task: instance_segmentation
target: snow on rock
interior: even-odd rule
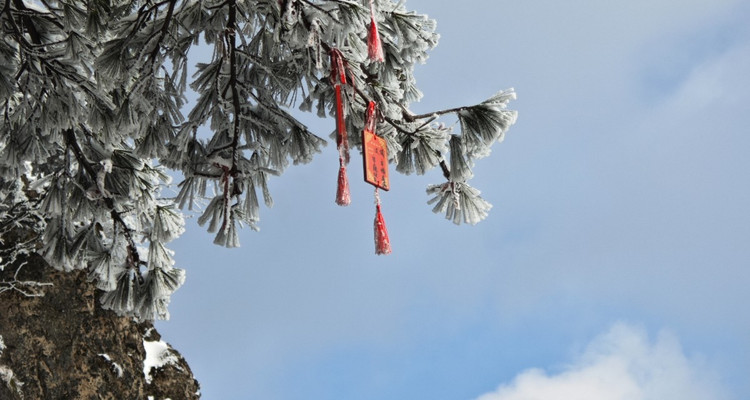
[[[154,368],[158,369],[166,365],[171,364],[178,366],[178,358],[171,350],[168,344],[162,340],[154,341],[148,341],[144,340],[143,345],[146,352],[146,356],[144,362],[143,370],[146,382],[149,385],[152,381],[151,370]]]
[[[1,334],[0,337],[0,356],[2,356],[3,352],[4,348],[5,350],[5,345]]]
[[[108,354],[100,353],[101,354],[97,354],[112,364],[112,367],[113,373],[114,371],[118,378],[123,378],[123,369],[118,363],[114,362]]]
[[[14,376],[14,372],[8,367],[4,365],[0,365],[0,381],[6,385],[9,389],[21,398],[23,398],[22,387],[25,384],[19,380]]]

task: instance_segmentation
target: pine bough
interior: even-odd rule
[[[435,210],[456,223],[478,223],[491,207],[468,182],[474,161],[489,154],[491,144],[500,141],[517,114],[505,107],[516,96],[512,90],[504,91],[479,104],[415,116],[408,105],[422,96],[413,78],[413,66],[426,60],[428,51],[437,44],[435,22],[388,0],[375,0],[375,14],[384,51],[384,62],[371,62],[367,56],[367,34],[371,16],[368,1],[338,0],[95,0],[1,0],[0,19],[3,31],[0,41],[0,238],[7,238],[14,228],[36,233],[36,240],[2,244],[2,266],[10,265],[19,252],[40,251],[55,268],[68,271],[85,268],[103,292],[102,307],[140,319],[168,318],[167,306],[171,294],[184,282],[184,271],[174,267],[172,253],[165,245],[184,231],[182,209],[192,210],[206,200],[199,223],[216,233],[214,243],[229,247],[239,246],[237,230],[243,225],[258,228],[260,202],[258,191],[267,207],[273,205],[267,182],[291,164],[309,163],[326,143],[291,114],[293,106],[325,117],[333,112],[334,97],[328,53],[337,48],[346,60],[349,83],[345,92],[346,122],[352,144],[358,145],[366,104],[376,100],[382,113],[376,131],[387,140],[391,162],[401,174],[422,174],[439,165],[447,182],[427,187]],[[189,54],[200,45],[213,53],[209,62],[198,64],[189,86],[198,96],[194,104],[186,105]],[[161,193],[169,183],[168,169],[180,172],[183,178],[175,198]],[[458,135],[437,121],[444,114],[455,114],[461,127]],[[191,105],[186,118],[181,111]]]

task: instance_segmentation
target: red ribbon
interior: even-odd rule
[[[331,82],[334,86],[336,107],[336,116],[337,146],[339,153],[339,157],[340,169],[339,167],[336,201],[338,205],[345,206],[349,205],[351,201],[348,180],[346,172],[346,165],[349,161],[349,154],[348,135],[346,129],[345,113],[343,101],[342,85],[347,83],[345,63],[342,53],[338,49],[334,48],[330,50],[331,68]]]

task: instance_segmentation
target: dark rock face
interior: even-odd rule
[[[147,382],[144,372],[146,353],[144,342],[158,342],[161,338],[150,323],[138,323],[101,308],[98,301],[99,294],[92,283],[88,282],[84,270],[67,273],[54,270],[38,255],[32,254],[15,279],[25,281],[49,282],[54,285],[40,288],[45,293],[44,297],[28,297],[16,290],[7,290],[0,293],[0,399],[150,399],[196,399],[200,397],[199,386],[185,360],[171,348],[156,356],[171,361],[150,371],[151,383]],[[5,271],[0,271],[0,282],[12,281],[17,268],[6,266]]]

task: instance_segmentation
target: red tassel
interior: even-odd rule
[[[340,157],[340,167],[338,175],[338,186],[336,198],[336,203],[341,206],[348,206],[351,202],[349,186],[346,170],[346,165]]]
[[[370,0],[371,16],[371,23],[369,29],[367,43],[368,41],[368,56],[371,61],[380,62],[384,62],[384,53],[377,26],[375,19],[373,0]]]
[[[383,215],[382,215],[380,202],[377,187],[375,192],[376,202],[376,214],[374,222],[375,240],[375,250],[377,255],[386,255],[392,252],[389,238]]]

